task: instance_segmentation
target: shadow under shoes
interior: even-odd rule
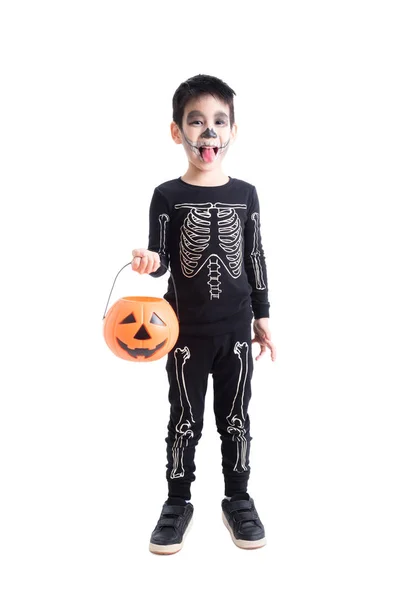
[[[182,548],[185,537],[191,525],[194,508],[190,502],[186,503],[183,499],[169,499],[164,503],[161,514],[156,526],[151,535],[149,550],[154,553],[159,554],[172,554],[177,552]]]
[[[243,493],[232,496],[231,500],[225,499],[222,502],[222,512],[223,521],[230,532],[232,539],[236,546],[245,549],[254,549],[262,547],[266,544],[265,533],[263,525],[256,510],[253,499],[246,493]]]

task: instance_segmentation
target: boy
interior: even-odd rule
[[[251,348],[252,342],[258,342],[262,348],[256,360],[269,348],[274,361],[276,353],[268,327],[269,307],[266,268],[260,233],[260,212],[256,189],[253,185],[225,175],[222,170],[222,161],[236,136],[237,128],[234,117],[233,90],[221,80],[213,76],[197,75],[182,83],[173,95],[173,119],[170,132],[175,143],[183,144],[189,164],[184,176],[163,183],[155,188],[150,208],[149,248],[133,250],[132,268],[139,273],[148,273],[155,277],[163,275],[170,266],[177,290],[180,332],[176,345],[168,354],[166,367],[169,383],[170,416],[167,439],[167,468],[168,496],[150,540],[150,551],[161,554],[171,554],[180,550],[193,515],[190,487],[195,478],[195,448],[200,438],[203,424],[204,402],[209,374],[213,376],[215,418],[221,439],[222,467],[225,483],[225,497],[222,501],[223,520],[237,546],[243,548],[257,548],[265,545],[264,529],[247,489],[249,474],[250,427],[247,409],[251,394],[251,379],[253,367]],[[174,289],[170,277],[165,298],[176,309]],[[255,338],[251,334],[251,323],[254,315]]]

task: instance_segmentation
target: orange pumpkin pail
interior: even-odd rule
[[[144,296],[126,296],[115,302],[103,316],[103,332],[106,343],[112,352],[117,356],[123,359],[137,362],[142,361],[148,362],[159,359],[169,352],[176,343],[179,333],[179,326],[178,319],[172,306],[163,298]]]

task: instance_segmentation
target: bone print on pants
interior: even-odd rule
[[[212,337],[189,336],[181,334],[175,346],[169,353],[166,366],[169,382],[170,419],[168,424],[167,447],[167,475],[169,495],[191,499],[190,487],[195,478],[195,450],[202,434],[205,399],[209,374],[213,376],[214,410],[217,428],[221,439],[222,467],[225,483],[225,494],[229,496],[247,490],[247,484],[250,472],[249,460],[250,442],[250,423],[247,411],[251,393],[251,378],[253,370],[253,362],[251,350],[251,327],[248,323],[232,332]]]

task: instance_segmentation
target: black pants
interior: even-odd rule
[[[246,491],[250,470],[249,462],[250,440],[250,423],[247,411],[251,393],[251,380],[253,369],[253,362],[251,348],[251,323],[246,323],[230,333],[209,337],[180,335],[175,346],[168,355],[166,367],[170,384],[169,399],[171,407],[167,439],[167,475],[169,495],[190,499],[190,483],[195,480],[195,449],[202,433],[205,398],[209,374],[212,373],[214,390],[214,410],[217,428],[221,439],[222,467],[225,483],[225,494],[229,496]]]

